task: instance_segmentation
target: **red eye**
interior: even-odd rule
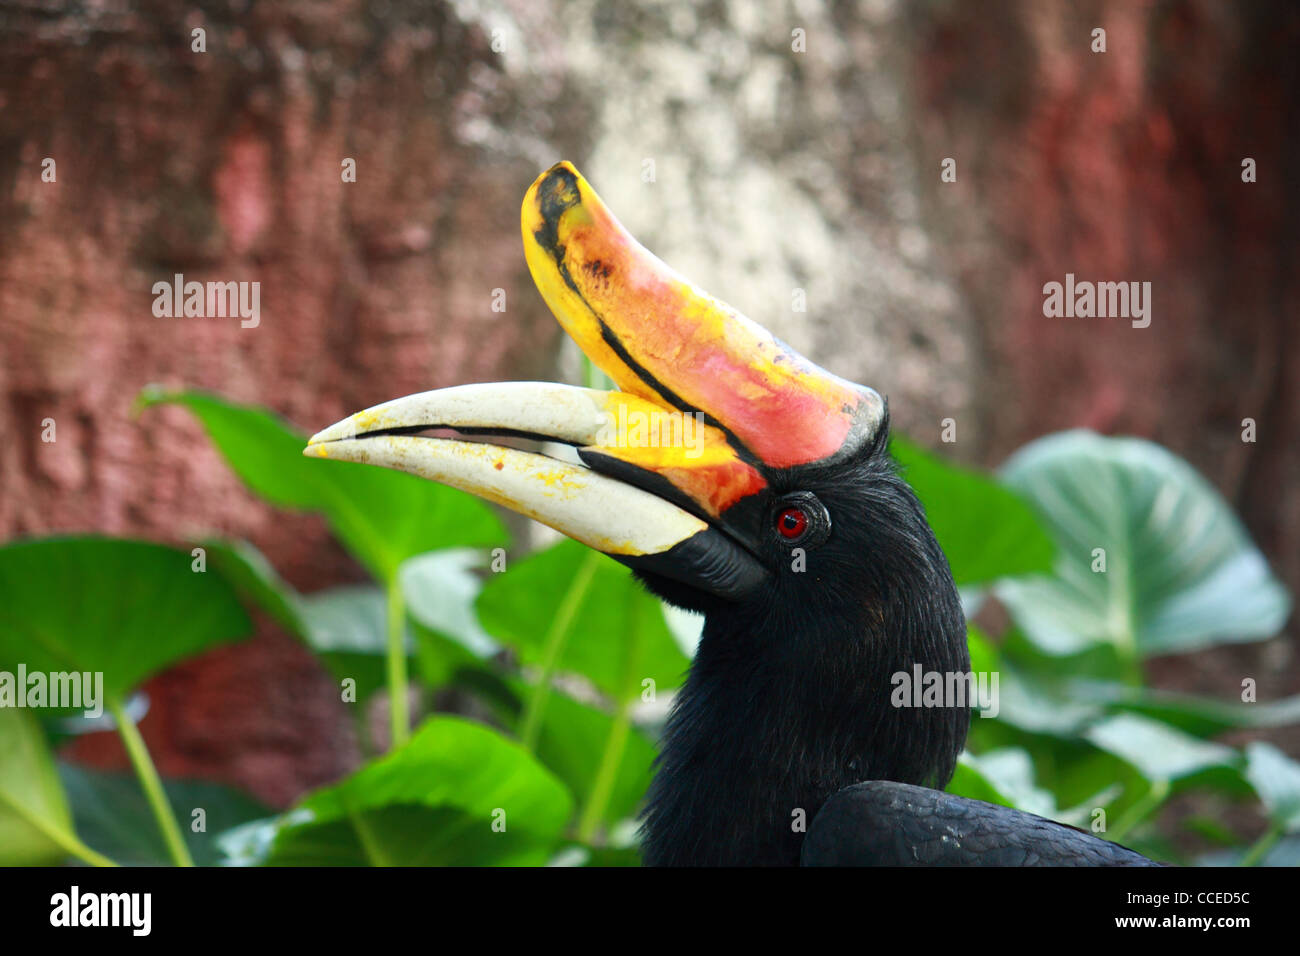
[[[776,527],[780,534],[787,539],[794,539],[800,537],[806,530],[808,523],[807,517],[803,510],[796,508],[787,508],[777,515]]]

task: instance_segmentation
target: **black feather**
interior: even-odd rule
[[[1125,847],[1079,830],[1018,810],[899,783],[872,781],[850,787],[832,796],[816,818],[802,847],[802,864],[809,866],[934,865],[943,866],[1158,866],[1149,859]]]
[[[774,572],[771,587],[743,605],[710,603],[652,575],[640,575],[650,588],[667,599],[707,613],[705,627],[692,669],[670,715],[644,817],[644,859],[651,865],[797,865],[806,828],[832,793],[863,780],[889,780],[943,787],[950,779],[970,721],[968,707],[898,709],[890,706],[891,676],[918,663],[927,671],[968,672],[964,619],[946,560],[911,489],[897,474],[887,452],[887,425],[852,457],[772,475],[773,493],[814,492],[832,515],[831,537],[806,555],[806,570],[794,571],[790,551],[769,534],[765,559]]]

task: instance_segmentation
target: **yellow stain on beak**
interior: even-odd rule
[[[764,489],[766,483],[758,471],[738,455],[723,431],[706,423],[699,414],[685,413],[625,392],[592,390],[542,381],[464,385],[407,396],[361,411],[317,433],[310,441],[314,448],[383,431],[416,428],[442,428],[507,431],[571,444],[582,449],[596,451],[658,475],[696,502],[702,512],[716,517],[741,498]]]
[[[304,449],[305,456],[388,467],[433,480],[482,497],[541,522],[606,554],[631,556],[659,554],[708,527],[704,522],[654,495],[584,468],[530,452],[481,443],[407,436],[379,435],[349,439],[314,441]]]

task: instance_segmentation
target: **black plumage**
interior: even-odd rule
[[[651,864],[796,865],[807,850],[812,862],[875,863],[1011,861],[1102,860],[1124,855],[1093,837],[1028,816],[901,785],[941,789],[950,780],[970,726],[969,701],[949,699],[929,706],[893,706],[894,676],[920,671],[947,681],[970,672],[965,623],[950,569],[916,496],[897,473],[888,452],[888,408],[880,393],[822,370],[725,304],[700,292],[634,240],[570,164],[560,163],[538,177],[524,197],[521,218],[526,259],[544,299],[587,355],[620,389],[602,392],[536,382],[465,386],[408,396],[357,414],[313,436],[307,455],[380,464],[448,483],[507,505],[622,561],[656,594],[707,618],[695,660],[670,714],[644,817],[644,859]],[[549,438],[576,446],[584,467],[500,446],[488,454],[467,441],[419,437],[426,429]],[[611,425],[633,416],[676,418],[682,429],[665,445]],[[688,445],[683,414],[702,428]]]
[[[806,862],[905,864],[914,862],[973,863],[1015,859],[1102,861],[1123,848],[1033,816],[939,793],[951,778],[969,726],[968,706],[897,708],[890,704],[891,676],[920,664],[925,671],[966,672],[970,669],[964,618],[948,565],[915,494],[897,472],[887,451],[887,418],[873,439],[847,456],[773,474],[773,494],[812,492],[825,505],[834,525],[828,540],[807,552],[805,571],[793,570],[793,556],[776,533],[762,537],[773,584],[742,604],[720,602],[648,573],[637,575],[663,598],[707,615],[691,672],[670,714],[643,821],[644,859],[649,865],[793,865]],[[960,842],[929,839],[950,823],[964,835]],[[918,786],[894,791],[876,784],[845,790],[864,781],[891,781]],[[834,812],[822,821],[823,806],[834,796]],[[813,850],[804,846],[808,829],[817,835]],[[914,853],[907,840],[914,832],[920,842]]]
[[[1157,866],[1153,861],[1120,845],[1026,812],[907,784],[884,781],[870,781],[838,791],[822,808],[802,845],[801,860],[804,866],[835,866],[886,863],[894,865],[1067,866]]]

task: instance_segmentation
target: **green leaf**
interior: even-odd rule
[[[247,635],[251,624],[233,589],[219,573],[192,571],[190,553],[147,542],[91,537],[39,539],[0,547],[0,604],[9,622],[0,632],[0,669],[14,671],[18,663],[24,663],[28,672],[102,672],[104,697],[119,701],[149,676],[182,659]],[[80,708],[61,708],[64,713],[80,712]]]
[[[481,627],[475,609],[475,603],[482,588],[482,579],[473,571],[484,566],[484,554],[477,550],[460,548],[432,552],[413,557],[402,564],[399,575],[408,613],[427,629],[465,647],[478,657],[485,658],[499,651],[500,647]]]
[[[1102,716],[1103,708],[1090,700],[1070,698],[1062,693],[1059,683],[1045,678],[1040,674],[1012,666],[1009,662],[1003,661],[998,672],[999,684],[996,699],[998,706],[997,719],[1028,732],[1068,737],[1078,734],[1086,724]],[[973,718],[978,722],[985,718]]]
[[[215,570],[227,579],[247,603],[260,607],[288,632],[302,639],[307,640],[306,625],[301,616],[300,595],[292,586],[283,580],[262,552],[249,542],[208,539],[201,544],[206,549],[209,568]]]
[[[1274,701],[1248,703],[1233,699],[1221,700],[1154,688],[1138,687],[1111,681],[1079,680],[1068,682],[1063,693],[1070,699],[1105,704],[1142,714],[1168,724],[1197,737],[1208,738],[1228,730],[1240,728],[1264,729],[1300,724],[1300,694]]]
[[[689,663],[669,633],[659,601],[642,589],[625,567],[568,539],[524,559],[505,573],[493,576],[484,586],[477,603],[479,617],[488,632],[515,649],[525,665],[545,664],[549,629],[585,561],[596,560],[595,571],[573,617],[559,661],[559,670],[583,674],[612,699],[624,700],[641,690],[642,680],[653,679],[659,692],[679,686]],[[630,642],[624,638],[635,626],[639,631],[637,660],[629,660]]]
[[[67,857],[67,837],[72,837],[72,821],[65,795],[43,736],[35,719],[26,711],[0,707],[0,866],[28,866],[58,863]]]
[[[1235,768],[1239,763],[1238,753],[1229,747],[1200,740],[1159,722],[1134,714],[1117,714],[1100,721],[1088,728],[1084,735],[1093,745],[1126,761],[1152,781],[1174,781],[1216,768]]]
[[[573,844],[563,848],[548,862],[549,866],[562,867],[641,867],[641,855],[639,849],[632,847],[589,846],[581,844]]]
[[[1275,634],[1289,614],[1290,600],[1222,497],[1188,464],[1157,445],[1142,440],[1106,438],[1087,431],[1071,431],[1044,438],[1022,449],[1003,468],[1004,481],[1028,497],[1050,529],[1058,545],[1054,576],[1001,582],[996,591],[1027,636],[1046,652],[1066,655],[1103,642],[1115,645],[1126,658],[1191,651],[1222,642],[1259,640]],[[1104,549],[1105,571],[1094,571],[1101,553]]]
[[[338,682],[349,678],[356,682],[356,702],[362,705],[375,692],[386,685],[387,609],[385,593],[374,585],[344,585],[299,598],[299,605],[306,641]],[[408,659],[414,655],[414,644],[408,627],[405,639]]]
[[[1273,867],[1285,867],[1293,869],[1300,866],[1300,837],[1291,836],[1283,839],[1269,849],[1262,859],[1258,860],[1258,865]],[[1193,863],[1197,866],[1224,867],[1241,865],[1248,853],[1247,849],[1235,848],[1234,849],[1216,850],[1197,858]]]
[[[386,596],[380,588],[370,585],[346,585],[298,598],[306,641],[338,680],[350,678],[356,681],[357,701],[362,704],[373,693],[386,685],[387,613]],[[421,676],[430,687],[438,687],[450,682],[462,671],[483,666],[483,659],[473,650],[437,631],[425,627],[417,618],[408,617],[405,638],[408,659],[416,663]]]
[[[71,804],[77,830],[87,844],[122,865],[170,865],[172,861],[138,780],[133,775],[98,771],[61,763],[58,770]],[[200,781],[168,780],[163,784],[170,804],[177,814],[183,835],[197,866],[215,865],[223,860],[215,842],[218,835],[229,828],[266,815],[269,809],[233,788]],[[201,821],[204,829],[196,833],[195,825]],[[202,817],[196,816],[194,810],[203,810]]]
[[[981,673],[992,673],[998,670],[1000,657],[998,649],[984,632],[975,624],[967,620],[967,641],[971,665],[971,672],[977,675]]]
[[[1057,810],[1056,801],[1051,792],[1035,784],[1033,762],[1028,752],[1020,748],[1009,747],[997,749],[980,755],[963,753],[958,766],[965,768],[964,786],[994,794],[989,796],[958,791],[950,785],[949,792],[998,803],[1049,818],[1055,818]],[[972,772],[980,778],[980,785],[971,779]]]
[[[492,832],[489,822],[449,807],[431,807],[420,804],[393,804],[360,810],[347,817],[282,830],[265,865],[278,866],[489,866],[540,866],[546,861],[550,844],[525,831]]]
[[[1055,793],[1035,781],[1036,771],[1032,755],[1026,750],[1018,747],[1003,747],[977,755],[964,752],[958,766],[966,771],[963,785],[978,792],[966,793],[948,787],[951,792],[1009,806],[1069,825],[1084,827],[1090,822],[1092,809],[1110,804],[1121,793],[1122,787],[1115,781],[1068,810],[1060,808]],[[982,796],[979,791],[990,791],[994,796]],[[978,783],[972,779],[971,774],[979,775]]]
[[[978,472],[952,465],[900,437],[891,439],[891,451],[904,477],[925,506],[927,518],[948,559],[956,584],[960,586],[1011,576],[1051,570],[1054,546],[1035,514],[1018,495]]]
[[[313,650],[337,680],[350,679],[356,681],[357,703],[361,704],[386,684],[387,606],[383,590],[372,585],[348,585],[304,596],[281,578],[261,553],[248,542],[208,541],[209,563],[229,579],[248,602],[258,605]],[[471,629],[474,623],[472,603],[478,580],[466,570],[478,559],[478,552],[460,549],[449,551],[447,561],[435,560],[441,553],[417,556],[400,569],[406,599],[417,600],[419,613],[443,623],[443,631],[424,627],[414,608],[408,607],[408,656],[418,662],[421,676],[433,688],[450,682],[460,670],[481,666],[482,640],[494,649],[492,640]],[[443,633],[452,630],[466,643],[477,640],[474,652]],[[422,575],[446,571],[447,581],[426,582]],[[408,567],[416,563],[421,573],[408,576]]]
[[[557,690],[549,698],[536,748],[536,756],[568,786],[572,793],[584,800],[591,794],[603,752],[614,722],[613,716],[601,709],[584,704]],[[602,822],[609,824],[634,816],[649,787],[655,747],[642,732],[633,727],[629,732]],[[511,681],[511,688],[522,697],[530,692],[526,684]]]
[[[490,729],[458,718],[436,717],[424,723],[404,746],[370,763],[340,783],[315,792],[278,820],[273,841],[253,833],[240,849],[244,862],[270,842],[263,862],[270,865],[440,865],[535,864],[544,862],[557,844],[574,807],[565,786],[518,746]]]
[[[982,773],[979,768],[970,762],[970,754],[964,751],[944,792],[957,796],[1005,806],[1013,806],[1011,799],[1000,792],[997,786]]]
[[[386,603],[383,591],[374,585],[347,585],[304,596],[280,577],[259,550],[247,542],[206,541],[210,566],[229,579],[246,601],[262,608],[290,633],[304,641],[337,680],[351,679],[356,682],[356,702],[361,704],[386,683]]]
[[[150,387],[141,394],[140,405],[180,404],[194,413],[234,470],[251,490],[278,506],[322,512],[344,545],[382,582],[392,581],[403,561],[423,552],[456,546],[495,546],[505,544],[505,530],[492,510],[472,495],[401,472],[365,465],[303,457],[302,450],[308,438],[263,409],[232,404],[210,395],[194,391],[170,392]]]
[[[1259,796],[1276,826],[1286,833],[1300,832],[1300,765],[1272,745],[1261,742],[1250,743],[1246,749],[1247,763],[1245,775]]]

